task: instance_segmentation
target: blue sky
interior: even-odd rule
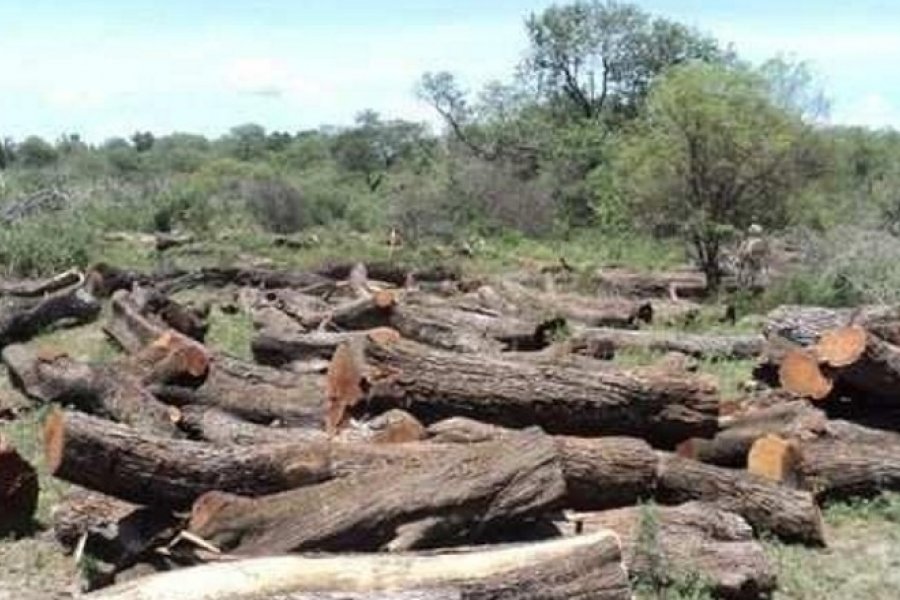
[[[53,139],[63,132],[77,132],[93,142],[147,128],[158,133],[189,131],[218,136],[232,125],[255,121],[272,129],[300,130],[326,123],[347,124],[359,110],[370,106],[386,115],[434,121],[434,115],[411,93],[416,80],[426,70],[451,70],[473,90],[486,81],[509,76],[525,48],[523,17],[552,3],[539,0],[384,0],[380,1],[268,0],[0,0],[0,134],[19,138],[33,132]],[[742,56],[758,61],[780,53],[811,61],[832,99],[832,122],[900,127],[900,0],[813,1],[809,0],[649,0],[638,3],[647,10],[685,22],[735,45]]]

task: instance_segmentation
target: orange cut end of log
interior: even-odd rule
[[[779,378],[782,388],[795,395],[810,398],[814,400],[821,400],[827,397],[833,389],[833,382],[823,374],[815,357],[808,352],[801,350],[790,350],[784,357],[779,367]]]
[[[355,405],[364,395],[362,387],[364,365],[361,365],[350,344],[346,343],[340,345],[335,352],[329,365],[326,378],[326,394],[328,402],[328,408],[326,418],[326,430],[331,434],[336,433],[345,422],[347,409]]]
[[[371,329],[367,333],[368,339],[380,345],[387,345],[395,343],[402,339],[401,334],[395,329],[388,327],[379,327]]]
[[[859,360],[865,351],[867,340],[867,331],[861,326],[854,325],[831,330],[824,333],[814,348],[819,360],[835,368],[845,367],[853,364]]]
[[[778,482],[792,482],[796,481],[797,466],[800,459],[799,452],[795,444],[776,435],[769,434],[755,441],[748,455],[747,470],[751,473]]]
[[[391,290],[378,290],[373,295],[373,301],[376,307],[383,309],[388,309],[394,307],[396,303],[396,295]]]
[[[61,464],[65,442],[65,417],[64,412],[58,409],[54,409],[46,416],[43,426],[43,435],[45,458],[48,470],[51,474],[55,474]]]

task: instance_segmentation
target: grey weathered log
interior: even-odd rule
[[[569,517],[583,533],[607,530],[615,531],[622,543],[624,559],[631,578],[653,585],[676,585],[694,577],[699,578],[715,597],[733,600],[753,600],[769,597],[776,588],[776,572],[761,544],[754,539],[752,528],[739,516],[710,504],[691,502],[673,507],[653,505],[625,508],[601,512],[573,514]]]
[[[661,453],[656,499],[667,504],[678,504],[693,500],[712,503],[725,510],[739,514],[758,532],[767,531],[788,542],[799,542],[811,545],[825,545],[825,535],[821,514],[813,496],[809,492],[792,489],[748,473],[705,464],[671,454]]]
[[[92,557],[121,569],[137,561],[155,545],[161,543],[174,536],[182,520],[168,512],[152,507],[141,507],[100,493],[82,489],[74,489],[53,507],[50,520],[56,540],[69,552],[75,551],[81,540],[85,536],[83,551]]]
[[[56,403],[74,406],[83,411],[133,426],[141,430],[165,436],[172,436],[177,432],[171,409],[156,399],[143,385],[140,379],[126,365],[114,363],[92,365],[77,361],[62,353],[47,350],[37,351],[33,347],[22,345],[11,345],[3,349],[2,358],[8,368],[12,382],[28,396],[44,404]]]
[[[53,293],[78,284],[82,282],[83,276],[78,270],[72,269],[48,278],[32,280],[8,281],[0,281],[0,296],[35,297],[40,297],[46,294]]]
[[[282,443],[315,442],[324,443],[328,441],[328,436],[324,430],[320,429],[288,427],[277,427],[262,425],[248,421],[214,406],[188,405],[179,408],[180,416],[177,426],[194,437],[220,445],[247,445],[252,446],[261,444]]]
[[[873,305],[854,308],[832,308],[798,305],[782,305],[767,314],[763,332],[767,336],[779,336],[802,346],[813,345],[825,331],[853,324],[876,327],[880,324],[900,322],[900,312],[897,307]]]
[[[486,355],[470,355],[437,350],[405,340],[381,343],[369,339],[364,348],[365,366],[361,371],[367,378],[368,387],[359,406],[379,413],[390,408],[404,408],[427,424],[453,416],[464,416],[513,428],[538,425],[549,433],[572,435],[635,435],[662,446],[672,446],[689,437],[710,435],[717,429],[718,401],[716,384],[707,378],[688,374],[672,374],[649,369],[587,371],[583,369],[529,364]],[[350,407],[362,398],[347,398]]]
[[[193,507],[190,530],[226,550],[254,555],[311,549],[327,551],[392,549],[398,550],[452,545],[475,537],[486,527],[547,511],[563,499],[565,486],[554,442],[538,432],[528,432],[496,442],[466,446],[453,446],[437,454],[423,455],[416,465],[407,460],[396,466],[379,468],[289,492],[253,499],[218,493],[204,494]]]
[[[101,307],[98,301],[83,288],[73,288],[37,298],[17,297],[0,297],[0,347],[28,340],[43,330],[61,324],[82,324],[92,321],[99,315]]]
[[[90,489],[134,503],[175,510],[187,508],[199,496],[213,489],[252,495],[272,493],[320,481],[330,476],[328,448],[314,444],[276,444],[251,448],[214,446],[199,442],[169,439],[140,432],[132,428],[79,413],[54,410],[44,423],[44,445],[49,471],[55,476]]]
[[[529,544],[502,546],[484,546],[439,553],[302,557],[296,556],[258,558],[202,566],[155,575],[116,586],[87,596],[93,600],[630,600],[631,593],[622,563],[618,539],[607,531],[592,534]]]
[[[633,350],[661,352],[677,352],[701,359],[736,360],[755,358],[761,354],[765,346],[765,338],[760,335],[739,335],[693,334],[677,331],[659,331],[639,330],[633,331],[609,328],[589,328],[577,332],[572,339],[576,346],[586,346],[602,344],[610,346],[616,350]]]

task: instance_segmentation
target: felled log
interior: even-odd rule
[[[207,318],[210,307],[202,308],[190,307],[179,302],[151,287],[135,288],[128,297],[136,310],[145,316],[154,315],[164,324],[178,332],[202,343],[208,330]]]
[[[717,429],[718,403],[715,384],[706,378],[685,374],[672,374],[651,370],[606,370],[594,372],[572,368],[536,365],[484,355],[468,355],[437,350],[405,340],[379,342],[369,338],[361,351],[362,363],[345,378],[351,383],[363,376],[367,386],[348,386],[331,401],[350,407],[364,399],[360,406],[377,413],[393,408],[403,408],[427,424],[453,416],[464,416],[512,428],[539,425],[549,433],[577,435],[636,435],[663,446],[672,446],[689,437],[710,435]]]
[[[146,274],[119,268],[104,262],[100,262],[91,266],[86,273],[86,288],[95,296],[99,298],[109,298],[118,290],[130,290],[136,285],[148,285],[152,283],[153,276]]]
[[[187,289],[203,286],[212,287],[224,287],[230,285],[267,289],[290,288],[311,291],[318,289],[327,289],[333,286],[333,281],[325,277],[312,273],[300,271],[285,271],[236,267],[208,267],[193,271],[168,274],[154,278],[155,286],[164,293],[170,294]]]
[[[178,425],[181,429],[195,438],[221,445],[250,445],[280,443],[316,442],[323,443],[328,442],[328,436],[324,430],[320,429],[289,427],[275,427],[257,424],[243,419],[231,413],[213,406],[188,405],[180,408]]]
[[[339,304],[323,312],[306,315],[301,315],[300,324],[307,328],[320,328],[326,325],[332,325],[344,329],[366,329],[388,325],[390,315],[397,301],[396,295],[392,292],[387,290],[379,290],[372,294]]]
[[[668,298],[674,292],[678,298],[696,299],[703,298],[707,295],[706,279],[702,272],[695,269],[685,269],[666,271],[640,272],[619,268],[604,268],[597,271],[595,279],[603,291],[636,298],[651,298],[655,297]]]
[[[845,500],[855,497],[870,497],[886,491],[900,491],[900,434],[875,430],[848,423],[834,422],[819,438],[801,439],[773,436],[761,437],[754,445],[752,451],[755,455],[748,465],[749,471],[812,491],[820,501]]]
[[[33,466],[20,455],[8,440],[0,434],[0,535],[24,532],[33,526],[32,519],[37,507],[39,488],[38,476]]]
[[[222,548],[239,554],[258,555],[309,549],[328,551],[426,548],[464,542],[487,526],[528,516],[547,509],[563,498],[565,487],[553,441],[537,432],[530,432],[497,442],[454,447],[418,463],[382,468],[275,495],[252,499],[215,492],[199,498],[192,509],[190,531]]]
[[[147,391],[138,377],[116,363],[91,365],[79,362],[62,353],[49,350],[36,351],[30,347],[22,345],[10,345],[3,350],[2,356],[14,384],[28,396],[45,404],[56,403],[75,406],[80,410],[130,425],[139,429],[165,436],[173,436],[176,432],[173,411]]]
[[[212,357],[208,376],[199,388],[165,385],[152,387],[153,393],[165,402],[178,406],[187,405],[199,405],[217,407],[249,421],[267,425],[275,422],[290,427],[322,428],[326,420],[326,410],[324,378],[317,374],[300,374],[255,364],[223,354],[217,354]]]
[[[53,509],[51,519],[54,537],[69,552],[74,552],[84,536],[84,551],[94,558],[121,568],[131,565],[156,544],[174,536],[180,520],[164,510],[153,507],[142,507],[95,492],[81,489],[76,489],[65,496]]]
[[[37,297],[56,292],[81,283],[84,277],[78,270],[72,269],[51,277],[37,280],[13,281],[8,282],[0,281],[0,296]]]
[[[811,545],[825,545],[824,528],[820,511],[812,494],[804,491],[794,490],[749,473],[709,465],[675,455],[661,453],[656,499],[666,504],[678,504],[693,500],[712,503],[725,510],[739,514],[758,532],[768,531],[787,542],[799,542]]]
[[[660,352],[677,352],[694,357],[704,359],[736,360],[754,358],[760,355],[765,345],[765,339],[758,335],[731,335],[697,334],[669,331],[632,331],[609,328],[592,328],[579,331],[574,337],[574,343],[581,345],[602,344],[611,346],[617,350],[636,350]]]
[[[729,422],[727,426],[710,439],[693,438],[678,445],[677,452],[681,456],[724,467],[745,468],[747,464],[747,456],[756,440],[768,434],[774,434],[789,437],[803,437],[814,436],[825,430],[827,418],[824,412],[813,407],[805,401],[794,401],[785,404],[769,407],[742,415]]]
[[[73,289],[55,293],[39,298],[0,297],[0,347],[13,343],[26,341],[44,329],[56,324],[83,324],[91,321],[99,315],[101,307],[98,301],[84,289],[80,288]]]
[[[763,548],[754,538],[752,529],[742,517],[708,504],[692,502],[672,507],[654,505],[624,508],[601,512],[576,514],[569,516],[584,533],[608,530],[614,531],[621,541],[625,563],[631,579],[662,586],[683,583],[685,578],[698,577],[715,597],[733,600],[754,600],[770,596],[776,585],[776,573]]]
[[[776,336],[782,337],[802,346],[809,346],[815,344],[824,332],[850,325],[872,326],[887,330],[883,324],[900,321],[900,314],[896,307],[880,306],[863,306],[855,308],[843,308],[837,309],[797,305],[783,305],[767,314],[763,332],[767,337]]]
[[[299,330],[292,331],[282,328],[266,327],[257,332],[251,342],[251,349],[255,361],[261,364],[276,367],[282,367],[296,361],[306,361],[314,359],[331,359],[338,346],[355,338],[366,335],[366,331],[343,331],[339,332],[325,331],[304,332]]]
[[[416,281],[429,282],[438,282],[447,280],[458,281],[462,276],[458,267],[446,265],[434,265],[429,267],[417,268],[401,264],[385,262],[368,261],[363,264],[369,279],[390,283],[398,287],[406,285],[410,278]],[[348,280],[351,273],[358,263],[336,263],[322,266],[315,270],[317,274],[331,279],[342,280]]]
[[[657,453],[641,439],[620,437],[584,438],[558,436],[554,438],[559,453],[566,485],[565,507],[579,510],[599,510],[631,505],[652,497],[655,491],[658,461]],[[481,443],[517,434],[513,431],[462,417],[454,417],[434,424],[427,429],[433,443]]]
[[[95,600],[337,600],[601,600],[629,600],[631,595],[617,538],[608,532],[597,532],[592,534],[529,544],[502,546],[485,546],[442,553],[303,557],[299,556],[270,557],[220,563],[163,573],[113,587],[87,596]]]
[[[195,242],[195,238],[192,234],[164,232],[156,232],[154,235],[154,242],[156,250],[161,252],[175,247],[182,246]]]
[[[885,341],[860,326],[850,326],[825,332],[821,337],[814,350],[820,361],[826,364],[832,377],[854,392],[870,398],[878,398],[890,402],[900,402],[900,347]]]
[[[272,493],[319,481],[330,475],[327,448],[309,444],[271,445],[252,448],[214,446],[198,442],[157,437],[125,426],[79,413],[53,410],[44,422],[44,446],[49,471],[57,477],[129,502],[176,510],[187,508],[200,495],[213,489],[252,495]]]

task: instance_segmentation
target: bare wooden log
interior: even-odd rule
[[[461,280],[461,273],[458,267],[446,265],[437,265],[421,268],[416,268],[406,265],[384,262],[367,261],[363,264],[368,277],[375,280],[390,283],[396,286],[405,286],[411,277],[414,281],[429,282],[438,282],[447,280],[456,281]],[[349,279],[351,273],[358,263],[348,262],[324,265],[316,270],[317,274],[331,279],[344,280]]]
[[[677,584],[696,576],[707,586],[715,597],[736,600],[753,600],[769,597],[776,587],[776,573],[763,548],[754,538],[752,529],[742,517],[709,504],[692,502],[672,507],[651,505],[625,508],[595,513],[581,513],[570,516],[584,533],[608,530],[614,531],[621,539],[626,567],[632,580],[663,586]]]
[[[82,283],[84,277],[77,269],[72,269],[48,278],[35,280],[13,281],[0,281],[0,296],[39,297]]]
[[[160,574],[103,590],[87,597],[99,600],[455,600],[629,600],[632,594],[621,561],[619,543],[615,535],[599,531],[593,534],[530,544],[463,549],[444,553],[302,557],[298,556],[260,558],[202,566]]]
[[[187,508],[200,495],[213,489],[252,495],[272,493],[322,480],[330,475],[327,448],[309,444],[272,445],[253,448],[213,446],[197,442],[162,438],[143,433],[129,427],[78,413],[54,410],[44,423],[44,443],[48,469],[57,477],[126,501],[175,510]]]
[[[119,268],[104,262],[100,262],[91,266],[86,273],[86,288],[94,295],[99,298],[109,298],[118,290],[130,290],[136,285],[148,285],[152,283],[153,276]]]
[[[22,458],[10,442],[0,435],[0,535],[25,532],[33,526],[32,519],[37,507],[39,488],[38,476],[33,466]]]
[[[368,339],[363,352],[365,364],[358,366],[369,387],[364,393],[351,389],[343,400],[348,407],[365,397],[366,403],[359,405],[377,413],[392,408],[404,408],[427,424],[453,416],[466,416],[513,428],[539,425],[550,433],[578,435],[637,435],[662,446],[672,446],[689,437],[710,435],[717,429],[718,403],[716,385],[706,378],[688,374],[673,374],[650,370],[606,370],[594,372],[574,368],[538,365],[504,360],[498,357],[460,354],[436,350],[404,340],[381,343]]]
[[[284,271],[235,267],[210,267],[188,272],[171,273],[153,278],[156,286],[163,293],[171,294],[186,289],[203,286],[212,287],[224,287],[230,285],[270,289],[289,288],[305,290],[328,289],[334,284],[330,279],[313,273],[298,271]]]
[[[813,351],[805,350],[790,350],[784,355],[779,366],[779,380],[782,388],[801,398],[808,398],[816,401],[827,399],[834,389],[834,381],[820,370],[818,358]]]
[[[464,541],[490,525],[523,517],[545,510],[562,499],[565,489],[555,447],[551,439],[536,432],[530,432],[498,442],[449,448],[439,457],[371,471],[276,495],[253,499],[218,493],[205,494],[194,504],[189,530],[224,549],[251,555],[309,549],[330,551],[390,549],[397,550],[443,546]]]
[[[724,467],[743,468],[747,466],[747,457],[755,441],[769,433],[787,437],[805,437],[814,436],[825,430],[827,418],[824,412],[813,407],[805,401],[794,401],[761,409],[737,417],[711,439],[693,438],[679,445],[677,451],[681,456]]]
[[[761,354],[765,345],[765,339],[758,335],[734,335],[692,334],[670,331],[632,331],[609,328],[590,328],[578,332],[574,337],[574,342],[579,345],[603,344],[608,345],[617,350],[623,349],[662,352],[678,352],[695,358],[734,360],[754,358]]]
[[[251,446],[261,444],[314,442],[325,443],[329,440],[325,430],[307,428],[266,426],[247,421],[231,413],[213,406],[189,405],[180,408],[179,427],[196,438],[217,444],[228,445],[247,445]]]
[[[14,343],[26,341],[44,329],[57,324],[82,324],[92,321],[99,315],[101,307],[98,301],[84,289],[80,288],[73,289],[55,293],[39,298],[0,297],[0,347]]]
[[[353,339],[366,335],[366,331],[329,332],[325,331],[304,332],[299,330],[292,331],[281,328],[266,327],[256,333],[251,342],[251,348],[254,360],[261,364],[276,367],[282,367],[296,361],[307,361],[313,359],[330,359],[339,345],[348,342]]]
[[[880,306],[864,306],[856,308],[835,309],[811,306],[785,305],[775,309],[767,315],[763,332],[767,337],[778,336],[803,346],[809,346],[815,344],[824,332],[854,324],[875,327],[880,324],[885,329],[884,324],[892,322],[900,322],[900,314],[896,307]]]
[[[884,341],[860,326],[851,326],[825,332],[814,349],[820,361],[826,363],[828,375],[842,384],[845,390],[872,399],[878,399],[889,403],[900,402],[900,347]]]
[[[300,374],[258,365],[223,354],[213,355],[209,373],[205,382],[197,389],[174,386],[154,386],[152,391],[165,402],[179,406],[192,404],[217,407],[254,423],[267,424],[277,423],[285,426],[321,429],[325,425],[327,408],[323,376],[314,373]]]
[[[800,542],[811,545],[825,545],[824,528],[820,512],[814,498],[810,493],[788,488],[751,474],[709,465],[670,454],[661,454],[656,498],[666,504],[678,504],[693,500],[712,503],[725,510],[739,514],[750,523],[756,531],[768,531],[787,542]]]
[[[833,422],[820,437],[804,440],[769,436],[757,440],[751,451],[759,456],[747,466],[751,472],[766,475],[775,480],[798,486],[813,492],[820,501],[844,500],[855,497],[870,497],[886,491],[900,491],[900,434],[875,430],[844,422]]]
[[[170,408],[157,400],[127,368],[115,363],[92,365],[78,362],[62,353],[46,349],[38,351],[24,345],[13,345],[5,348],[2,353],[3,361],[7,365],[13,383],[31,398],[47,404],[56,403],[71,405],[83,411],[124,423],[142,430],[165,436],[172,436],[177,432],[174,422],[176,416]]]
[[[599,269],[595,276],[596,281],[604,291],[636,298],[668,298],[674,292],[678,298],[695,299],[705,298],[707,292],[706,278],[701,271],[691,268],[668,271],[638,272],[622,268],[613,268]]]
[[[51,515],[51,521],[55,538],[69,552],[75,551],[84,536],[83,550],[92,557],[120,568],[127,567],[139,559],[156,544],[161,543],[174,536],[180,520],[168,512],[151,507],[142,507],[95,492],[81,489],[76,489],[65,496],[54,508]]]

